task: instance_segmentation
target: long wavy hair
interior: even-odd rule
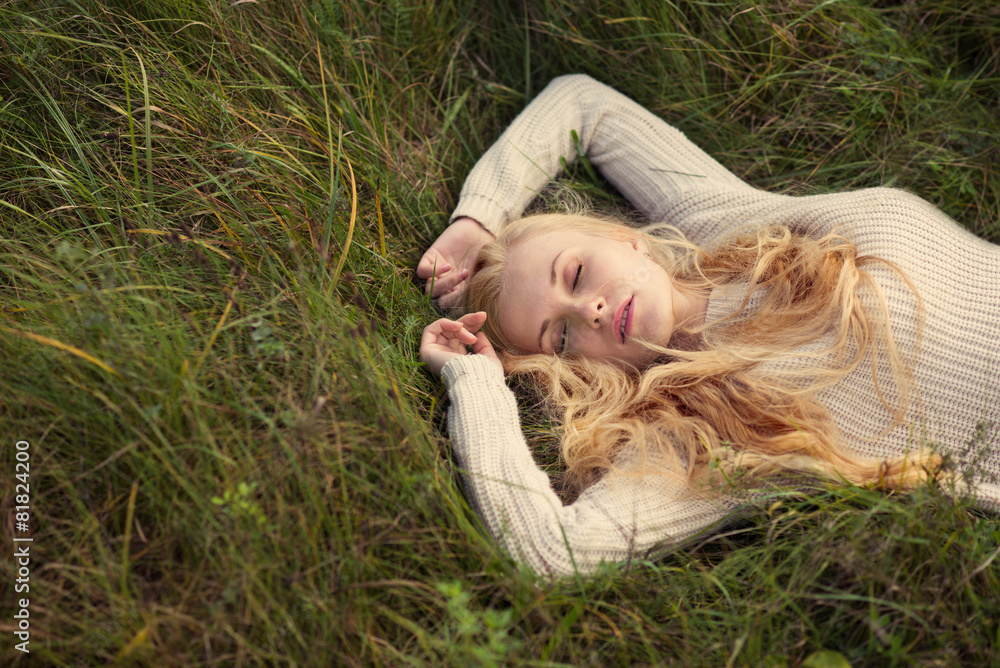
[[[942,457],[922,448],[901,457],[880,461],[858,458],[847,451],[828,410],[817,399],[818,392],[840,380],[870,357],[880,400],[895,418],[886,431],[903,419],[911,400],[913,360],[895,347],[884,293],[867,269],[877,264],[890,267],[914,295],[915,307],[922,319],[920,298],[902,271],[884,259],[860,255],[852,241],[836,233],[814,238],[777,225],[741,231],[708,250],[696,247],[674,228],[662,224],[637,230],[589,215],[549,214],[528,217],[508,225],[496,240],[481,248],[466,293],[466,310],[488,312],[485,329],[508,374],[531,377],[541,390],[547,407],[561,427],[561,448],[569,483],[579,491],[612,469],[622,448],[633,448],[641,471],[662,471],[693,481],[753,486],[765,479],[795,474],[864,486],[904,489],[938,476],[942,469]],[[506,261],[512,250],[544,234],[566,228],[615,239],[643,237],[654,260],[663,267],[681,290],[737,289],[744,307],[683,332],[694,348],[681,350],[648,344],[660,357],[644,369],[630,369],[576,355],[524,354],[509,343],[496,310],[505,288]],[[815,362],[784,373],[753,373],[760,364],[800,356],[804,345]],[[875,366],[878,360],[887,360],[891,378],[881,380]],[[860,294],[875,296],[867,306]]]

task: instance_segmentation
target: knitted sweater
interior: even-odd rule
[[[836,230],[851,235],[861,254],[881,257],[901,267],[922,299],[925,312],[922,340],[918,341],[918,312],[914,295],[891,269],[879,265],[871,269],[888,302],[892,332],[903,355],[914,355],[915,393],[904,422],[885,434],[893,419],[879,400],[873,374],[893,396],[890,372],[883,359],[868,360],[819,395],[840,429],[846,448],[858,456],[879,460],[903,454],[921,443],[932,443],[951,456],[959,470],[978,469],[974,493],[982,506],[1000,509],[1000,308],[1000,248],[970,234],[930,204],[901,190],[877,188],[835,194],[795,197],[765,192],[746,184],[685,138],[679,131],[619,93],[581,74],[556,78],[511,124],[469,174],[453,217],[471,216],[495,234],[520,215],[541,188],[559,172],[561,158],[571,162],[578,153],[570,132],[575,130],[590,162],[650,220],[669,222],[703,247],[740,225],[777,223],[818,234]],[[450,395],[449,428],[455,454],[465,478],[468,494],[488,529],[513,557],[540,573],[554,575],[593,571],[601,562],[637,559],[716,528],[754,496],[707,498],[661,476],[608,475],[564,507],[534,462],[521,432],[516,404],[499,368],[482,356],[470,355],[450,361],[441,373]],[[776,375],[823,363],[810,353],[823,342],[801,348],[793,357],[761,366],[756,373]],[[707,323],[739,308],[744,291],[721,289],[710,295]],[[625,471],[632,465],[626,452],[616,464]]]

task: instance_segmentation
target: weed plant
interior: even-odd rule
[[[724,534],[645,562],[608,567],[594,577],[551,583],[522,571],[496,548],[463,497],[444,431],[446,396],[415,359],[420,331],[436,315],[412,271],[420,254],[444,227],[466,172],[526,102],[559,73],[584,72],[613,85],[673,123],[740,176],[764,188],[798,195],[887,184],[916,192],[986,239],[1000,243],[1000,6],[988,0],[711,2],[550,0],[540,2],[351,0],[8,0],[0,6],[0,477],[4,553],[12,550],[15,441],[31,442],[30,656],[14,650],[14,561],[0,559],[0,663],[7,665],[541,666],[632,665],[737,666],[1000,666],[1000,527],[995,519],[930,488],[893,496],[843,487],[808,497],[784,495]],[[617,197],[584,169],[570,169],[570,182],[605,206]],[[549,463],[547,427],[529,420],[526,428]]]

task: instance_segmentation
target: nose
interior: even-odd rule
[[[601,325],[601,319],[607,317],[607,301],[601,296],[597,295],[593,295],[580,300],[575,307],[583,323],[594,329],[598,329]]]

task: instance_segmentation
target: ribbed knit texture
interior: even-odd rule
[[[650,219],[677,225],[693,241],[709,248],[718,237],[747,224],[779,223],[818,234],[837,230],[855,241],[862,255],[874,255],[895,263],[909,277],[924,302],[925,322],[917,349],[917,312],[912,294],[890,269],[877,266],[871,270],[888,300],[892,332],[904,356],[920,351],[914,367],[916,393],[904,423],[883,434],[892,419],[877,397],[870,359],[819,396],[831,412],[848,448],[864,458],[881,459],[901,455],[922,442],[936,444],[963,471],[973,464],[980,472],[974,489],[982,506],[1000,510],[1000,338],[1000,247],[971,235],[926,201],[903,191],[881,188],[826,195],[791,197],[764,192],[742,182],[674,128],[623,95],[581,74],[557,78],[524,110],[476,165],[465,182],[453,219],[469,215],[494,233],[519,216],[540,189],[559,173],[560,157],[571,163],[578,153],[570,132],[575,130],[588,158],[615,187]],[[747,500],[702,498],[663,477],[611,475],[583,492],[573,504],[564,507],[552,491],[547,476],[536,467],[522,434],[515,402],[498,366],[481,356],[470,355],[448,363],[441,374],[450,394],[449,431],[469,494],[489,530],[513,557],[540,573],[554,575],[592,571],[600,562],[635,559],[717,527]],[[775,375],[817,365],[809,354],[820,342],[790,359],[766,364],[756,372]],[[718,290],[710,296],[708,322],[739,308],[738,290]],[[879,359],[875,365],[883,389],[892,387],[888,367]],[[616,464],[627,471],[628,456]]]

